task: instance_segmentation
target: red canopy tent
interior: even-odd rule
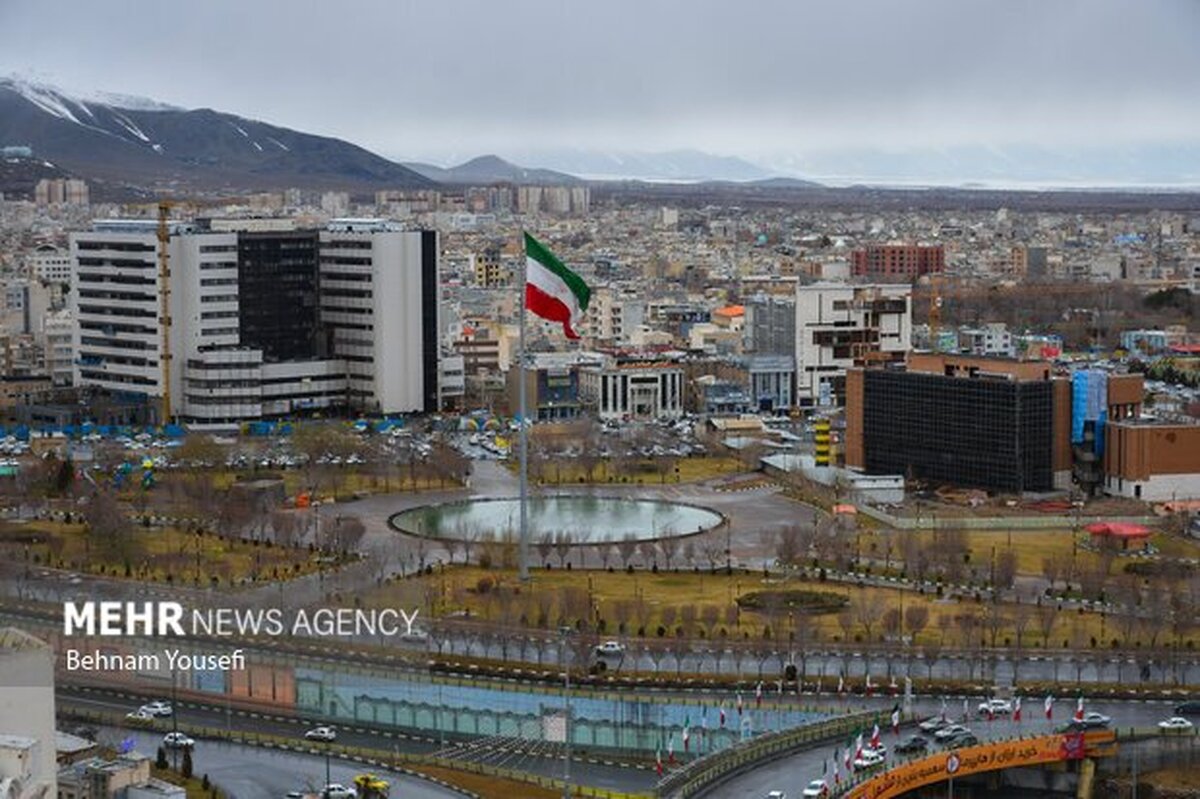
[[[1131,523],[1109,522],[1098,522],[1088,525],[1085,529],[1095,538],[1107,538],[1122,541],[1122,547],[1127,548],[1130,541],[1136,541],[1148,539],[1152,533],[1148,528],[1142,525]]]

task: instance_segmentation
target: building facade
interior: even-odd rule
[[[584,402],[595,408],[599,419],[612,421],[668,419],[682,417],[684,398],[684,373],[681,365],[668,361],[623,356],[606,358],[602,365],[581,368],[580,376],[580,391]]]
[[[899,285],[851,285],[819,283],[797,288],[795,313],[796,403],[801,406],[843,405],[846,370],[851,367],[890,362],[900,362],[911,347],[911,287]]]
[[[910,281],[927,274],[944,272],[945,265],[943,246],[885,244],[887,245],[871,245],[853,251],[851,257],[851,272],[856,277],[865,277],[876,280],[900,280]]]
[[[168,234],[170,342],[163,339],[156,223],[136,220],[96,223],[92,231],[72,235],[74,266],[71,297],[74,322],[75,384],[103,389],[125,397],[162,398],[164,373],[170,372],[171,417],[196,425],[229,426],[248,420],[335,407],[371,413],[431,412],[439,407],[437,236],[431,231],[403,231],[377,220],[336,220],[323,231],[272,230],[212,232],[173,222]],[[170,370],[163,370],[164,343],[169,344]]]
[[[973,487],[1001,493],[1055,490],[1057,473],[1062,472],[1064,430],[1055,413],[1055,392],[1048,365],[952,356],[924,356],[911,360],[907,371],[890,368],[852,369],[847,380],[846,465],[869,474],[894,474],[938,484]]]

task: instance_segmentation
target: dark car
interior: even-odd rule
[[[928,739],[918,735],[913,735],[896,745],[895,752],[900,753],[915,753],[924,752],[928,747]]]
[[[971,732],[964,733],[960,733],[948,739],[942,741],[943,745],[949,748],[958,748],[978,745],[980,740]]]
[[[1180,704],[1175,707],[1175,714],[1179,716],[1190,715],[1200,715],[1200,700],[1189,700]]]

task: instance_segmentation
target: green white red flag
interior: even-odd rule
[[[564,334],[569,338],[578,339],[578,327],[589,304],[591,290],[583,279],[564,265],[550,250],[528,233],[524,233],[526,255],[525,300],[527,309],[544,320],[562,323]]]

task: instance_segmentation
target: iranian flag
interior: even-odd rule
[[[1017,696],[1014,702],[1012,718],[1013,722],[1020,723],[1022,714],[1021,701],[1020,696]]]
[[[1074,716],[1074,720],[1077,722],[1082,722],[1084,718],[1084,700],[1081,694],[1077,700],[1076,710]]]
[[[576,330],[589,304],[591,290],[579,275],[569,269],[542,244],[529,234],[525,232],[526,268],[525,300],[528,311],[546,320],[561,323],[566,337],[573,339],[579,338]]]
[[[1052,720],[1053,716],[1053,706],[1054,700],[1052,695],[1047,695],[1044,701],[1044,712],[1046,720]]]

